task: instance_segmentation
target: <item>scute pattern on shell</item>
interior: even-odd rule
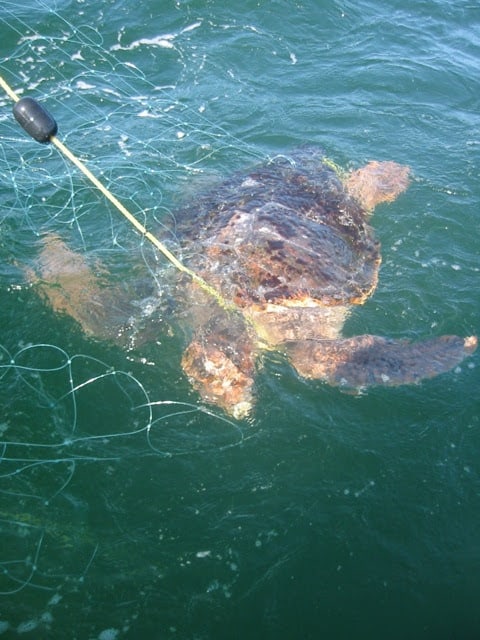
[[[380,258],[379,245],[367,220],[367,213],[357,201],[349,196],[335,171],[324,160],[323,154],[320,150],[304,149],[292,159],[279,158],[245,176],[236,177],[195,203],[195,207],[183,212],[183,220],[188,219],[187,235],[194,235],[196,252],[189,263],[206,279],[221,291],[224,296],[241,307],[265,303],[293,303],[309,298],[324,306],[362,302],[376,286]]]
[[[183,274],[174,288],[178,294],[176,316],[189,342],[182,356],[182,369],[204,401],[222,408],[238,420],[249,416],[256,400],[255,379],[264,349],[280,351],[301,377],[317,379],[345,389],[356,390],[378,384],[386,386],[416,383],[451,369],[476,350],[477,337],[439,336],[416,342],[371,335],[343,336],[342,329],[353,304],[361,304],[373,291],[377,283],[380,251],[369,223],[369,215],[377,204],[394,200],[409,184],[409,167],[392,161],[373,161],[346,175],[318,150],[306,148],[287,158],[282,156],[247,174],[235,176],[176,215],[178,237],[182,238],[185,262],[223,295],[225,305]],[[76,319],[87,334],[126,339],[130,349],[142,337],[130,319],[137,312],[128,294],[131,289],[122,282],[122,288],[113,287],[101,265],[89,265],[85,256],[73,253],[59,236],[45,235],[33,280],[51,307]],[[159,325],[155,319],[140,331],[147,341]]]

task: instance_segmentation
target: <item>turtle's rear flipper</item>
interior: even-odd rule
[[[363,335],[345,339],[318,341],[310,340],[288,343],[287,349],[293,365],[300,375],[309,378],[321,379],[333,385],[349,388],[358,388],[376,385],[391,386],[416,383],[423,379],[432,377],[452,369],[477,348],[477,338],[473,336],[464,339],[457,336],[443,336],[422,342],[413,343],[401,340],[391,340],[377,336]]]
[[[253,407],[253,395],[252,391],[253,383],[253,360],[245,372],[240,365],[223,350],[215,345],[205,344],[198,340],[193,340],[184,352],[182,359],[182,368],[189,378],[192,384],[200,394],[204,401],[218,405],[235,418],[240,419],[245,418]]]
[[[206,317],[202,318],[202,307],[193,307],[196,312],[192,322],[199,322],[192,340],[184,352],[182,359],[182,368],[192,384],[205,402],[215,404],[237,419],[247,418],[254,404],[254,382],[256,351],[245,326],[243,318],[237,314],[228,313],[210,304],[206,310]],[[207,294],[202,292],[200,300]]]

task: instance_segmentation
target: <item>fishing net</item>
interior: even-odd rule
[[[0,600],[0,634],[56,638],[215,637],[215,624],[238,634],[231,616],[244,625],[246,610],[278,636],[285,632],[283,609],[293,611],[292,625],[322,601],[342,609],[359,598],[349,598],[336,556],[340,553],[353,574],[369,576],[371,550],[378,547],[377,527],[359,565],[349,564],[366,532],[365,514],[373,513],[384,527],[384,507],[400,479],[411,476],[410,427],[420,425],[432,433],[453,410],[445,386],[438,392],[438,401],[406,409],[405,399],[361,404],[310,388],[296,395],[296,377],[285,380],[285,360],[269,354],[272,376],[258,376],[263,398],[252,422],[231,422],[221,412],[203,407],[180,369],[186,339],[174,316],[184,279],[54,145],[34,142],[13,119],[11,97],[0,92]],[[186,262],[196,247],[178,245],[177,211],[226,177],[307,140],[333,146],[350,126],[340,163],[354,160],[357,144],[392,157],[405,144],[399,162],[418,154],[429,165],[435,144],[422,150],[410,124],[431,121],[429,136],[444,131],[437,102],[411,104],[411,54],[407,64],[385,64],[374,47],[387,37],[373,38],[368,14],[362,27],[358,7],[345,10],[336,3],[244,3],[241,13],[218,0],[147,2],[61,0],[18,2],[0,3],[0,74],[18,95],[36,98],[58,121],[58,137],[179,260]],[[460,292],[457,279],[446,288],[438,266],[438,286],[416,287],[412,275],[428,264],[413,249],[409,266],[379,304],[398,332],[397,318],[414,317],[446,300],[456,325],[471,326],[463,306],[475,284]],[[64,300],[52,307],[53,296],[42,296],[43,280],[58,259],[85,274],[90,291],[78,290],[83,315],[93,310],[114,328],[104,340],[80,327]],[[445,237],[444,219],[416,214],[416,204],[410,215],[383,222],[395,248],[417,246],[416,235],[433,233],[428,242]],[[465,235],[465,213],[473,201],[463,201],[457,219],[444,213],[457,240]],[[375,492],[375,501],[355,510],[340,501],[350,494],[356,500]],[[410,443],[401,456],[391,435],[392,423]],[[397,566],[397,545],[387,536],[388,566]],[[307,578],[291,607],[296,568]],[[425,89],[430,68],[420,60],[417,72]],[[357,517],[357,529],[348,530],[341,519],[348,513]],[[385,443],[392,448],[391,465],[380,466]],[[342,536],[329,545],[322,539],[327,529]],[[39,261],[55,246],[54,258],[39,269]],[[383,440],[364,447],[372,433],[380,433]],[[269,429],[261,430],[262,411],[268,411]],[[327,573],[312,573],[312,557],[317,566],[327,566]],[[335,435],[319,447],[321,430]],[[250,459],[261,437],[260,461]],[[385,266],[396,276],[396,262],[390,257]],[[253,622],[244,636],[262,633]],[[452,131],[465,131],[463,114]],[[315,21],[324,40],[311,37]],[[261,14],[268,31],[252,23]],[[472,257],[471,284],[478,268]],[[378,493],[387,475],[392,483]],[[389,29],[390,17],[376,26]],[[459,270],[464,256],[451,264]],[[445,176],[442,157],[438,176]]]
[[[137,294],[138,317],[131,322],[141,322],[167,289],[169,267],[148,244],[53,146],[37,144],[22,131],[12,117],[12,100],[0,94],[0,189],[2,196],[0,223],[2,333],[0,351],[0,448],[0,529],[2,540],[0,559],[0,595],[4,600],[0,632],[10,628],[20,633],[53,627],[53,619],[63,619],[86,578],[114,569],[122,582],[128,575],[133,591],[149,571],[159,580],[160,570],[142,562],[140,548],[150,546],[159,536],[142,522],[138,533],[126,533],[121,523],[123,515],[137,508],[148,519],[150,499],[158,496],[160,477],[154,478],[141,501],[137,496],[148,461],[174,459],[238,446],[247,437],[242,428],[198,404],[185,402],[189,390],[179,371],[180,347],[161,320],[155,354],[89,341],[70,318],[54,313],[40,296],[31,276],[46,237],[60,237],[71,250],[110,270],[115,282],[152,280],[148,294]],[[20,96],[33,96],[57,118],[60,137],[148,229],[153,229],[174,252],[179,251],[175,234],[175,207],[225,170],[251,162],[259,155],[254,147],[226,133],[221,124],[226,102],[241,104],[241,83],[231,80],[227,97],[223,86],[201,88],[206,59],[194,37],[203,23],[192,20],[153,38],[126,33],[121,25],[102,38],[102,10],[98,26],[86,23],[80,4],[73,16],[66,3],[46,4],[37,0],[26,8],[6,1],[0,9],[2,44],[0,52],[0,73]],[[109,626],[104,638],[116,636]]]
[[[181,194],[188,197],[194,190],[195,177],[225,165],[244,164],[247,158],[258,156],[252,147],[227,134],[216,122],[215,104],[222,96],[210,96],[208,110],[200,91],[192,92],[200,80],[202,62],[192,66],[191,39],[200,22],[152,40],[142,39],[122,45],[123,33],[118,34],[119,42],[106,44],[96,29],[85,25],[75,27],[58,13],[49,11],[43,3],[36,2],[38,11],[49,15],[48,31],[60,34],[46,36],[29,25],[29,18],[8,2],[2,6],[3,25],[8,34],[4,48],[8,54],[0,60],[5,78],[21,95],[32,95],[42,100],[57,119],[62,140],[88,163],[89,168],[106,182],[111,191],[121,200],[127,201],[132,213],[152,227],[155,222],[160,227],[171,214],[172,202]],[[2,177],[11,194],[8,204],[18,223],[37,234],[46,225],[73,227],[86,245],[91,234],[95,234],[95,245],[121,244],[125,227],[100,200],[81,176],[51,147],[32,144],[11,117],[11,100],[1,95],[2,149]],[[158,68],[141,70],[136,61],[145,66],[145,51],[149,52]],[[100,223],[106,235],[102,238],[98,232],[100,215],[109,221]],[[169,85],[173,75],[175,84]]]

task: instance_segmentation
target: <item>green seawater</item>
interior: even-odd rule
[[[68,639],[263,639],[475,640],[480,638],[480,370],[478,353],[454,371],[414,387],[375,389],[358,397],[297,377],[282,357],[268,353],[257,379],[258,405],[250,421],[228,422],[219,410],[204,410],[180,369],[183,337],[168,313],[173,297],[169,268],[56,149],[30,140],[13,120],[10,97],[0,95],[0,638]],[[378,207],[373,222],[384,250],[379,286],[373,297],[351,314],[344,331],[417,339],[448,333],[479,334],[480,5],[472,0],[322,0],[221,2],[217,0],[6,1],[0,4],[0,72],[18,93],[37,98],[56,116],[60,137],[144,223],[175,249],[175,209],[236,171],[308,143],[320,146],[339,166],[357,167],[371,159],[391,159],[410,166],[415,177],[408,191],[393,204]],[[72,319],[52,311],[27,281],[44,233],[55,233],[90,260],[110,264],[115,284],[126,289],[143,274],[157,280],[163,299],[151,340],[132,349],[85,336]]]

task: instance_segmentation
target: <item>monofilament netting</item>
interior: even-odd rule
[[[241,427],[185,399],[186,387],[183,382],[177,395],[178,365],[171,366],[169,351],[180,349],[168,343],[168,328],[165,332],[166,352],[161,356],[142,355],[87,341],[65,317],[57,319],[38,297],[29,277],[46,234],[56,234],[79,253],[109,266],[119,282],[143,270],[152,277],[156,294],[162,298],[163,274],[168,268],[151,248],[51,145],[40,145],[28,138],[13,119],[11,98],[0,94],[0,190],[3,198],[0,225],[3,327],[0,350],[1,446],[0,475],[2,550],[0,554],[0,595],[12,599],[2,624],[13,626],[20,632],[51,624],[52,612],[66,592],[76,591],[89,571],[111,561],[127,573],[136,572],[125,557],[126,540],[115,551],[110,526],[129,507],[128,488],[113,489],[113,484],[130,472],[129,486],[138,478],[144,461],[153,457],[168,458],[239,445],[246,437]],[[73,25],[65,12],[36,0],[26,9],[5,1],[0,10],[2,33],[0,72],[20,96],[30,95],[43,103],[59,122],[59,136],[133,213],[176,252],[174,206],[217,178],[221,167],[234,168],[258,156],[253,147],[227,134],[220,121],[226,99],[241,104],[241,82],[230,83],[231,96],[199,88],[206,60],[195,44],[195,33],[202,23],[194,22],[154,38],[132,38],[120,28],[115,41],[104,41],[100,26],[82,23],[80,10]],[[38,603],[38,616],[26,621],[15,597],[27,590]],[[153,299],[139,295],[139,319],[146,316]],[[161,391],[155,386],[152,363],[168,381]],[[111,522],[108,528],[97,524],[103,520]],[[112,362],[101,361],[110,354]]]

